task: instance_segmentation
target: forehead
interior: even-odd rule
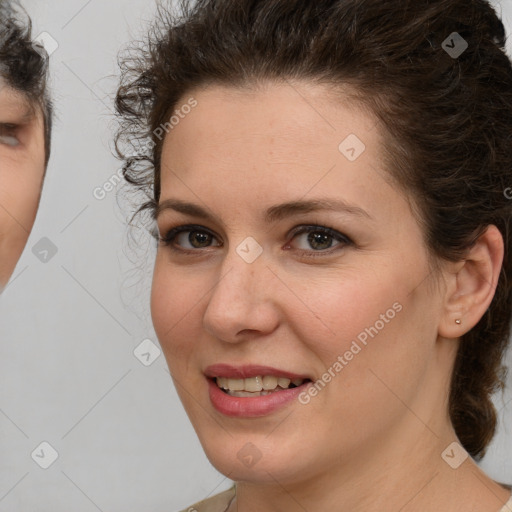
[[[38,110],[36,105],[23,93],[15,89],[11,86],[0,76],[0,114],[4,117],[3,122],[6,122],[5,117],[11,117],[19,122],[29,122],[35,117]]]
[[[161,201],[178,197],[219,207],[226,206],[225,197],[230,197],[229,205],[243,204],[241,211],[253,206],[258,210],[264,205],[282,202],[284,197],[292,200],[328,197],[344,198],[350,203],[358,203],[368,212],[380,209],[389,210],[399,208],[402,198],[394,200],[397,191],[387,185],[388,176],[382,165],[382,141],[376,120],[369,112],[353,102],[351,96],[338,93],[337,97],[321,86],[283,84],[261,89],[240,90],[224,86],[212,86],[183,95],[175,108],[185,104],[192,96],[198,105],[180,119],[178,124],[166,135],[161,160]],[[348,155],[342,152],[353,149]]]
[[[300,163],[305,158],[314,162],[320,154],[330,154],[334,159],[339,156],[339,145],[349,134],[356,134],[368,147],[376,150],[380,142],[377,130],[373,131],[376,121],[370,113],[358,107],[349,95],[339,92],[336,97],[324,86],[302,83],[269,84],[256,88],[237,88],[219,85],[212,85],[192,91],[181,98],[175,106],[178,111],[191,97],[196,100],[197,106],[181,118],[178,124],[171,129],[165,139],[163,157],[170,156],[177,163],[185,164],[184,159],[191,165],[193,161],[198,164],[206,159],[212,162],[222,160],[226,163],[241,158],[250,161],[253,156],[261,163],[266,159],[288,158]]]

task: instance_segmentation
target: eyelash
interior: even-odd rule
[[[180,234],[186,232],[195,232],[204,233],[215,238],[215,235],[209,230],[197,225],[184,225],[170,229],[163,238],[156,234],[157,239],[163,246],[168,247],[171,251],[183,254],[187,254],[197,256],[201,249],[181,249],[173,245],[175,238]],[[299,226],[291,232],[292,239],[299,235],[306,233],[320,233],[329,236],[342,243],[340,248],[354,245],[353,241],[348,237],[332,228],[326,226],[314,225]],[[309,251],[298,249],[298,251],[301,255],[309,257],[319,257],[331,255],[335,251],[341,249],[337,246],[333,248],[315,251],[316,250]]]

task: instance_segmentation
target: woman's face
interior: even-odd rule
[[[235,480],[290,482],[328,472],[346,462],[352,466],[394,439],[395,451],[404,437],[431,435],[417,418],[446,419],[439,397],[447,389],[451,357],[439,358],[436,340],[442,305],[440,292],[434,292],[421,231],[402,192],[385,178],[379,129],[374,120],[347,101],[334,101],[322,87],[298,83],[293,86],[273,85],[257,92],[212,86],[192,94],[198,105],[168,133],[163,147],[158,227],[162,238],[175,227],[189,225],[167,245],[159,245],[154,272],[151,307],[155,328],[181,399],[209,459],[223,473]],[[309,381],[293,389],[239,397],[241,391],[289,385],[275,379],[290,377],[324,382],[315,389]],[[331,207],[299,206],[314,201],[338,202]],[[221,376],[220,384],[231,389],[230,394],[219,389],[213,378]],[[171,200],[195,206],[173,207]]]
[[[45,166],[44,127],[42,111],[38,108],[32,108],[25,96],[2,83],[0,78],[0,291],[5,287],[25,246],[35,219],[40,197]]]

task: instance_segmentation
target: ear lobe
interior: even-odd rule
[[[496,226],[490,225],[473,246],[464,261],[453,264],[448,272],[444,309],[440,322],[438,331],[440,336],[447,338],[458,338],[473,328],[480,320],[486,312],[492,302],[501,270],[504,256],[504,242],[500,232]],[[460,323],[455,321],[460,319]]]

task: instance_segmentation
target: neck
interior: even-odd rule
[[[399,428],[394,428],[388,437],[358,450],[357,456],[347,457],[342,464],[325,468],[301,481],[295,481],[275,478],[269,483],[241,482],[237,484],[237,496],[227,512],[245,512],[274,511],[301,512],[305,510],[351,512],[380,512],[384,510],[396,510],[402,512],[437,512],[441,510],[459,511],[498,512],[510,497],[510,492],[486,476],[478,467],[470,456],[455,470],[440,456],[445,452],[445,456],[454,466],[463,451],[446,450],[457,438],[448,420],[444,425],[440,422],[430,421],[423,423],[417,416],[408,411]]]
[[[384,510],[399,510],[403,512],[436,512],[440,510],[461,511],[498,512],[510,497],[510,492],[493,481],[482,472],[470,457],[455,471],[439,456],[454,439],[450,439],[432,444],[428,456],[418,457],[424,450],[423,441],[414,443],[402,444],[399,456],[395,452],[393,459],[387,452],[374,453],[371,462],[362,457],[360,464],[350,464],[344,470],[337,472],[330,470],[307,482],[293,483],[257,484],[242,482],[237,484],[237,495],[228,512],[258,512],[262,510],[270,512],[286,510],[290,512],[303,512],[310,509],[319,512],[336,510],[340,512],[380,512]]]

